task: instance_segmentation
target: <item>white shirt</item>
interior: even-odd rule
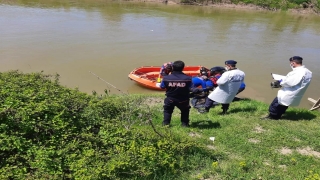
[[[293,68],[293,71],[289,72],[286,77],[282,80],[280,84],[282,87],[278,92],[278,102],[283,105],[288,106],[297,106],[299,105],[301,100],[311,81],[312,77],[312,72],[303,66],[298,66],[300,67]]]
[[[244,72],[238,69],[233,69],[235,70],[230,70],[223,73],[221,77],[219,78],[217,82],[218,86],[219,87],[215,88],[213,92],[209,94],[208,98],[209,98],[214,101],[220,103],[227,104],[233,101],[233,100],[239,89],[241,84],[244,80],[245,74]]]

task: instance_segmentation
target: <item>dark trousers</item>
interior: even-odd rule
[[[277,96],[272,102],[269,107],[269,115],[270,115],[275,118],[281,118],[281,117],[286,111],[288,107],[289,106],[286,106],[279,104]]]
[[[213,105],[217,105],[219,103],[214,103],[216,102],[207,97],[205,103],[205,107],[206,109],[210,109]],[[227,111],[229,109],[229,105],[231,104],[227,103],[229,104],[222,104],[222,109],[223,111]]]
[[[181,123],[185,125],[188,125],[189,123],[189,114],[190,108],[189,99],[183,100],[181,100],[169,97],[166,97],[164,101],[164,116],[163,125],[169,125],[171,121],[172,114],[175,106],[176,107],[181,110]]]
[[[239,89],[236,95],[243,91],[244,90],[246,89],[244,88],[239,88]]]
[[[218,103],[216,103],[212,100],[207,97],[206,99],[205,106],[206,109],[210,109],[213,105],[218,105]],[[229,108],[230,104],[222,104],[222,109],[223,111],[227,111]],[[236,93],[238,94],[244,90],[246,88],[239,88],[238,92]]]

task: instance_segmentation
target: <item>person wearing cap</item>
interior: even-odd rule
[[[285,78],[278,81],[281,87],[281,88],[278,92],[277,96],[272,102],[269,107],[269,113],[266,117],[260,118],[263,120],[267,120],[271,119],[276,120],[280,119],[286,111],[289,106],[298,106],[301,100],[311,81],[312,77],[312,72],[302,65],[303,58],[299,56],[294,56],[289,58],[290,66],[293,70],[287,74]]]
[[[240,87],[243,82],[245,77],[245,73],[242,71],[236,68],[236,66],[237,62],[233,60],[229,60],[225,61],[225,68],[226,70],[216,82],[218,86],[210,93],[206,100],[205,104],[204,109],[200,109],[199,112],[202,113],[209,112],[209,109],[213,106],[214,102],[223,104],[222,105],[222,113],[220,114],[226,114],[230,104],[233,100],[235,96],[238,92]]]
[[[211,75],[209,79],[212,81],[214,87],[217,87],[218,86],[217,81],[226,70],[224,67],[218,66],[216,66],[210,69],[210,73]],[[240,87],[237,93],[238,94],[244,90],[246,86],[247,85],[243,82],[242,82]]]

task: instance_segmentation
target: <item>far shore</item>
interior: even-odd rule
[[[245,4],[241,3],[237,4],[229,3],[206,3],[209,1],[204,1],[204,3],[195,3],[197,2],[187,4],[183,3],[180,3],[180,0],[130,0],[128,1],[139,2],[148,2],[161,3],[165,3],[168,5],[187,5],[200,6],[215,7],[225,9],[241,9],[246,10],[265,11],[271,11],[278,12],[283,11],[280,9],[269,9],[252,4]],[[288,12],[294,14],[300,14],[307,15],[311,14],[316,15],[320,15],[320,12],[316,12],[313,8],[301,8],[303,7],[299,8],[285,10]]]

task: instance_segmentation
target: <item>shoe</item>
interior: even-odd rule
[[[220,113],[217,114],[219,115],[223,115],[221,116],[228,114],[224,112],[220,112]]]
[[[168,126],[169,128],[170,124],[171,123],[166,123],[164,122],[163,121],[162,126]]]
[[[198,109],[198,112],[202,114],[210,112],[209,111],[209,109],[204,108],[202,109]]]
[[[277,118],[269,114],[270,115],[268,115],[264,117],[260,118],[260,120],[278,120],[281,118]]]
[[[180,125],[183,127],[190,127],[190,125],[188,124],[183,123],[183,124]]]
[[[226,115],[227,114],[227,110],[223,110],[220,114],[219,112],[219,115]]]

